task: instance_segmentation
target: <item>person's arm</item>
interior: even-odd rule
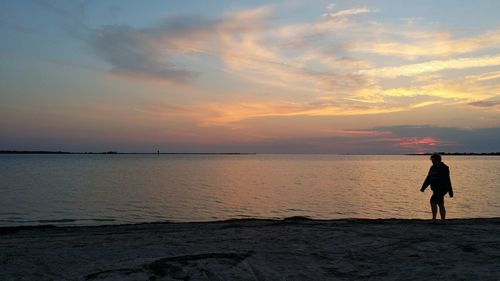
[[[449,168],[448,166],[442,166],[445,168],[441,170],[442,176],[442,183],[445,188],[446,188],[446,192],[448,192],[451,198],[452,197],[454,196],[452,187],[451,182]]]
[[[452,188],[451,179],[449,173],[449,169],[447,169],[447,182],[449,195],[452,199],[454,196],[453,190]]]
[[[425,179],[420,190],[422,192],[424,192],[426,188],[430,185],[430,170],[428,174]]]

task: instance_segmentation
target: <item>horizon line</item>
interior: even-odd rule
[[[432,152],[418,153],[292,153],[267,153],[245,152],[162,152],[158,151],[154,152],[129,152],[107,151],[95,152],[97,151],[88,151],[84,152],[80,151],[69,151],[33,150],[0,150],[0,154],[93,154],[106,155],[121,154],[152,155],[246,155],[269,154],[299,155],[397,155],[420,156],[427,156],[432,154]],[[500,156],[500,152],[435,152],[442,155],[451,156]]]

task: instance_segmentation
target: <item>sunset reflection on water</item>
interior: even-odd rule
[[[356,218],[430,218],[429,202],[430,190],[422,194],[419,189],[431,164],[427,156],[349,156],[327,155],[159,155],[11,155],[2,157],[0,163],[0,175],[3,180],[0,186],[0,225],[36,224],[46,220],[71,224],[99,224],[162,221],[198,221],[253,217],[264,218],[281,218],[293,216],[305,216],[319,219]],[[449,218],[500,216],[500,194],[499,190],[500,158],[492,157],[455,157],[444,157],[443,161],[450,167],[455,199],[445,198]]]

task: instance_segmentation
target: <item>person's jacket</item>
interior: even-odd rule
[[[449,193],[450,197],[453,197],[453,191],[449,174],[449,170],[448,166],[441,162],[438,164],[432,165],[426,178],[423,184],[422,183],[421,191],[423,191],[430,185],[433,192],[441,194],[444,196],[447,193]]]

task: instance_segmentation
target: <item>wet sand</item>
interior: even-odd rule
[[[322,221],[299,218],[281,220],[234,220],[218,222],[190,223],[162,223],[131,225],[88,227],[48,227],[0,228],[0,280],[439,280],[500,280],[500,218],[448,220],[445,224],[419,220],[362,220],[358,219]]]

